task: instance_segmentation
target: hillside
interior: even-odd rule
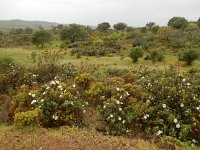
[[[42,28],[48,29],[52,27],[53,26],[55,26],[59,24],[54,22],[38,21],[27,21],[16,19],[14,20],[0,20],[0,29],[5,29],[20,28],[27,28],[27,27],[31,28],[36,29],[40,27],[44,27]]]

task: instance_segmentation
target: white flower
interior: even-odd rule
[[[71,101],[70,104],[73,105],[74,105],[73,101]]]
[[[55,81],[51,81],[50,84],[51,85],[55,85],[56,84]]]
[[[148,117],[149,117],[149,114],[145,115]]]
[[[174,122],[174,123],[178,123],[176,122],[178,121],[175,117]]]
[[[63,96],[62,93],[59,97],[61,98]]]
[[[33,73],[33,77],[36,77],[35,73],[34,75]]]
[[[90,105],[88,104],[90,103],[86,102],[85,101],[86,105]]]
[[[54,120],[58,120],[58,116],[53,115],[52,117]]]
[[[120,104],[120,101],[118,100],[115,101],[117,102],[115,103]]]
[[[188,83],[187,82],[187,86],[190,86],[192,84]]]
[[[41,102],[45,101],[43,100],[45,99],[41,99]]]
[[[197,111],[198,109],[199,111],[200,107],[196,107]]]
[[[119,111],[122,111],[122,108],[119,108]]]
[[[76,86],[75,82],[72,86],[75,88]]]
[[[164,132],[162,130],[158,130],[157,134],[158,136]]]
[[[128,97],[130,95],[127,91],[126,93]]]
[[[184,107],[184,104],[182,103],[181,102],[180,107]]]
[[[50,89],[50,87],[46,87],[46,90]]]
[[[32,94],[32,97],[35,97],[35,94]]]
[[[118,120],[121,121],[121,117],[118,117]]]
[[[147,118],[146,114],[144,117],[145,121]]]
[[[82,105],[83,108],[85,105]]]
[[[165,108],[166,108],[166,104],[162,104],[162,107]]]
[[[31,104],[33,104],[37,102],[37,100],[32,100]]]
[[[59,84],[60,82],[59,81],[55,81],[55,83]]]
[[[105,97],[106,96],[101,96],[100,99],[104,99]]]
[[[185,80],[187,79],[183,79],[183,82],[187,81]]]
[[[106,106],[106,105],[104,105],[103,107],[105,110]]]
[[[43,92],[43,95],[47,94],[45,93],[47,92]]]
[[[110,114],[110,118],[114,117],[112,116],[114,115]]]
[[[32,93],[28,93],[28,95],[32,96]]]
[[[191,141],[194,143],[198,142],[194,139]]]
[[[115,89],[118,91],[121,89],[117,88]]]
[[[180,128],[180,124],[176,124],[176,128]]]
[[[129,133],[129,130],[126,130],[126,133]]]
[[[123,125],[126,121],[124,120],[122,121]]]
[[[120,96],[120,98],[121,100],[122,96]]]
[[[83,113],[86,113],[86,110],[83,110]]]
[[[59,89],[63,89],[62,88],[61,84],[60,86],[58,86]]]

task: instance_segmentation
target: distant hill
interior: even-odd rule
[[[16,19],[14,20],[0,20],[0,29],[5,29],[20,28],[25,28],[29,27],[30,28],[37,29],[41,27],[47,29],[51,28],[52,26],[56,26],[59,24],[54,22],[40,21],[27,21]]]

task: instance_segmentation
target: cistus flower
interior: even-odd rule
[[[176,128],[180,128],[180,124],[176,124]]]
[[[158,136],[162,134],[164,132],[161,130],[157,130],[159,131],[155,134],[157,135],[158,135]]]
[[[174,123],[178,123],[176,122],[178,121],[175,117],[174,122]]]
[[[37,102],[37,100],[32,100],[31,104],[33,104]]]
[[[162,104],[162,107],[165,108],[166,108],[166,104]]]
[[[183,102],[182,104],[181,102],[180,107],[182,107],[183,109],[184,105]]]

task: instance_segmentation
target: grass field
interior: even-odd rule
[[[104,149],[111,150],[163,150],[169,148],[169,146],[162,145],[156,145],[154,141],[149,140],[145,140],[140,138],[135,138],[115,137],[101,134],[94,131],[89,131],[82,129],[73,128],[65,127],[61,127],[58,129],[45,129],[41,128],[31,129],[22,129],[24,130],[16,129],[11,126],[0,126],[0,149],[3,150],[28,150],[26,149],[33,150],[56,150],[54,149],[63,150],[68,150],[66,149],[75,150],[79,149],[96,150],[106,150]],[[176,147],[177,150],[187,150],[192,148],[181,146],[183,147]]]
[[[76,56],[71,56],[68,50],[68,54],[65,55],[61,62],[62,64],[65,63],[71,63],[75,65],[80,65],[85,62],[106,67],[123,68],[138,68],[141,64],[150,68],[151,69],[158,68],[162,69],[170,65],[180,66],[179,67],[180,70],[185,71],[191,68],[200,68],[200,61],[198,60],[194,62],[192,66],[186,67],[181,67],[180,63],[177,60],[177,56],[172,54],[169,54],[165,55],[165,60],[162,62],[152,63],[152,61],[141,58],[138,63],[133,64],[130,58],[126,56],[122,59],[120,56],[104,57],[89,57],[83,56],[77,60]],[[0,58],[9,57],[13,58],[16,62],[22,65],[31,66],[37,64],[37,62],[38,56],[41,52],[42,51],[33,47],[21,47],[17,48],[0,48]],[[31,58],[31,54],[32,52],[37,52],[36,61],[34,64]]]

